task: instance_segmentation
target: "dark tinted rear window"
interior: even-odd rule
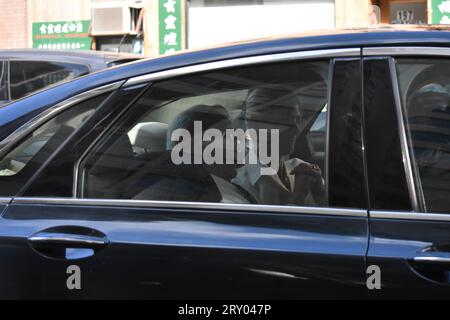
[[[80,76],[89,73],[88,67],[84,65],[68,63],[37,61],[10,61],[10,77],[11,99],[13,100],[18,99],[33,92],[41,89],[47,86],[66,80],[72,79]]]

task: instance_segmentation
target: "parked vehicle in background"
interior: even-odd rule
[[[0,104],[4,104],[11,101],[16,100],[46,87],[66,80],[70,80],[83,75],[114,66],[140,59],[142,56],[138,55],[115,53],[92,51],[56,51],[32,49],[25,49],[21,50],[0,50]]]

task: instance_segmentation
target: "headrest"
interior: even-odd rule
[[[438,111],[439,109],[443,110],[448,108],[450,96],[450,91],[448,86],[444,86],[438,83],[428,83],[417,89],[408,99],[408,115],[410,116],[423,115],[431,111]]]
[[[145,123],[140,123],[129,132],[129,136],[131,141],[134,146],[142,148],[146,150],[146,152],[152,153],[155,152],[162,152],[166,150],[166,140],[168,128],[168,124],[157,122],[147,122]]]
[[[182,112],[177,116],[174,119],[168,127],[167,136],[167,150],[171,150],[177,142],[171,141],[172,133],[177,129],[185,129],[191,134],[192,138],[194,134],[194,121],[201,121],[203,133],[206,129],[214,128],[223,131],[228,128],[231,128],[231,124],[228,112],[222,105],[196,105]]]
[[[450,93],[450,69],[447,64],[437,64],[429,67],[425,69],[416,76],[408,88],[406,104],[408,108],[409,115],[413,116],[417,113],[426,113],[427,111],[436,110],[444,108],[448,108]]]
[[[270,123],[275,126],[279,125],[284,126],[295,126],[299,120],[300,114],[300,101],[292,88],[280,85],[266,85],[249,90],[242,112],[241,118],[246,121],[249,121],[255,124],[257,129],[259,126],[264,127],[264,123]]]

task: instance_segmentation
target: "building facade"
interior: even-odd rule
[[[222,43],[311,30],[352,27],[363,27],[375,24],[414,24],[435,23],[446,24],[450,23],[450,0],[0,0],[0,48],[24,48],[31,47],[47,49],[97,50],[137,52],[155,56],[188,48],[205,47]]]
[[[27,47],[29,46],[28,37],[28,17],[27,0],[0,0],[0,48],[16,48]]]

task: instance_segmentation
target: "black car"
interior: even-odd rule
[[[3,104],[23,97],[43,88],[62,81],[71,79],[117,65],[137,60],[143,57],[138,55],[108,52],[88,51],[66,51],[30,49],[23,49],[21,50],[0,50],[0,103]]]
[[[420,28],[407,30],[389,29],[354,30],[258,41],[140,61],[78,78],[0,108],[0,192],[2,207],[0,223],[0,297],[51,299],[140,298],[153,299],[250,298],[254,299],[349,298],[450,298],[450,31]]]

